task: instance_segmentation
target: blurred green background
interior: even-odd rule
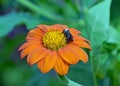
[[[89,56],[89,62],[86,64],[82,63],[84,62],[79,62],[79,63],[75,65],[71,65],[69,72],[67,75],[68,78],[81,84],[83,84],[83,86],[120,86],[120,0],[0,0],[0,86],[65,86],[58,78],[56,74],[53,70],[50,72],[46,74],[42,74],[35,65],[31,67],[27,64],[26,59],[21,60],[19,56],[18,47],[25,42],[25,37],[28,31],[31,29],[35,28],[37,25],[42,24],[48,24],[48,25],[60,23],[58,24],[65,24],[69,26],[69,27],[73,27],[81,31],[83,36],[90,40],[92,49],[90,52],[86,50]]]

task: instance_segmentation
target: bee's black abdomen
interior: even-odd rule
[[[67,43],[74,41],[73,40],[73,38],[69,30],[68,29],[64,29],[66,30],[63,30],[63,32],[66,38]]]

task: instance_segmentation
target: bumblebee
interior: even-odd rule
[[[68,29],[64,29],[62,33],[64,33],[64,34],[66,38],[67,43],[74,41],[73,40],[73,38],[69,30]]]

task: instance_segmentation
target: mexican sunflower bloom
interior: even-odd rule
[[[21,59],[27,56],[27,61],[30,65],[37,64],[38,68],[40,69],[42,73],[46,73],[50,71],[52,69],[54,69],[59,75],[63,75],[67,74],[69,67],[71,64],[75,64],[80,61],[83,61],[85,64],[88,60],[88,56],[84,50],[81,48],[86,48],[90,50],[91,49],[89,44],[90,44],[88,40],[81,36],[78,35],[82,33],[73,28],[69,28],[69,27],[65,25],[56,24],[54,25],[49,26],[47,25],[40,25],[36,27],[36,28],[29,31],[26,37],[26,42],[22,45],[19,47],[19,51],[21,51],[20,56]]]

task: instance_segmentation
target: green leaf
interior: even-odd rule
[[[41,21],[35,17],[28,13],[20,13],[19,16],[21,17],[22,21],[20,22],[23,22],[27,27],[27,29],[31,29],[36,27],[37,25],[41,23]]]
[[[64,83],[68,86],[84,86],[73,81],[66,77],[67,76],[58,75],[59,78],[62,82],[63,80],[63,84]]]
[[[107,41],[109,43],[116,44],[120,44],[120,33],[118,32],[117,31],[114,27],[111,26],[109,29],[108,34],[109,32],[109,37]]]
[[[19,24],[25,24],[26,25],[28,29],[30,29],[34,27],[40,23],[40,21],[36,18],[31,15],[32,14],[20,12],[18,13],[14,12],[10,12],[12,13],[2,16],[0,16],[0,31],[1,29],[0,33],[0,37],[2,37],[6,35],[11,31],[12,31],[15,26]]]
[[[107,40],[108,38],[108,34],[110,19],[109,21],[110,17],[110,8],[111,0],[104,0],[104,1],[94,6],[93,8],[89,9],[87,17],[87,21],[86,21],[89,26],[89,29],[86,31],[91,31],[88,33],[90,33],[89,37],[90,39],[92,50],[90,54],[91,58],[91,60],[90,58],[93,72],[94,85],[97,86],[98,83],[97,82],[96,76],[97,68],[99,67],[99,63],[98,63],[101,57],[100,57],[102,53],[101,54],[102,48],[102,46],[103,42]]]
[[[87,5],[88,9],[90,7],[98,1],[94,0],[82,0],[82,1],[86,7]]]
[[[104,0],[104,1],[90,9],[89,12],[89,13],[94,19],[93,18],[94,22],[93,20],[93,25],[91,25],[95,27],[97,24],[97,22],[101,23],[103,26],[108,27],[109,25],[109,23],[110,19],[109,21],[110,17],[110,8],[111,0]],[[97,27],[98,27],[98,26],[97,25]],[[97,28],[96,27],[96,29],[97,29]]]
[[[91,45],[93,50],[92,51],[92,55],[98,54],[96,53],[101,47],[103,42],[107,40],[108,36],[109,22],[110,22],[109,17],[110,19],[110,6],[111,0],[104,0],[104,1],[90,9],[88,13],[87,20],[91,30],[90,30],[91,32],[90,37]]]
[[[14,12],[3,16],[0,16],[0,31],[1,29],[0,33],[0,37],[7,35],[13,28],[13,27],[19,23],[20,23],[21,19],[17,16],[16,17],[16,12],[15,14]]]

